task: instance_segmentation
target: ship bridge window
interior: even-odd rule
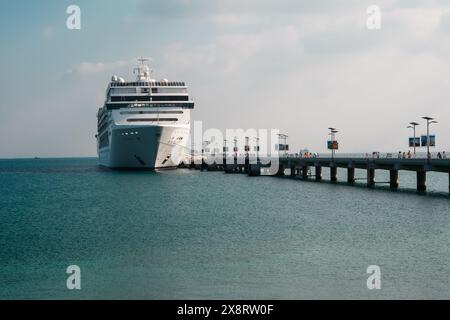
[[[157,91],[153,92],[156,93],[187,93],[187,89],[185,88],[157,88]]]
[[[121,115],[128,114],[183,114],[183,111],[179,110],[168,111],[164,110],[160,110],[156,111],[124,111],[120,112]]]
[[[133,119],[127,119],[128,122],[150,122],[154,121],[161,122],[171,122],[178,121],[178,118],[135,118]]]
[[[112,88],[110,92],[112,94],[131,94],[136,93],[136,88]]]
[[[149,101],[151,100],[150,96],[112,96],[111,99],[112,102],[125,101]]]
[[[189,99],[189,97],[187,96],[153,96],[152,100],[155,101],[188,101]]]

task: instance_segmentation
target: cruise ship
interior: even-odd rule
[[[114,74],[106,90],[106,99],[103,106],[98,110],[97,119],[98,128],[96,136],[99,161],[99,165],[111,168],[127,168],[160,169],[176,168],[186,157],[189,153],[187,146],[188,138],[190,134],[190,114],[195,102],[189,99],[188,88],[184,82],[151,79],[151,70],[147,64],[148,59],[141,58],[133,71],[136,76],[135,82],[128,82]]]

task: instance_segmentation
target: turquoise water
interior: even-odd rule
[[[415,175],[406,173],[400,174],[401,184],[407,190],[394,192],[381,185],[369,190],[363,185],[351,187],[341,184],[306,182],[291,178],[251,177],[244,175],[194,171],[185,169],[157,173],[101,170],[94,159],[37,159],[33,160],[0,160],[0,298],[81,299],[125,298],[136,299],[269,299],[354,298],[358,299],[405,298],[419,299],[450,298],[450,198],[448,194],[448,174],[429,174],[430,194],[419,195],[414,191]],[[81,290],[67,290],[65,269],[73,263],[81,268]],[[377,264],[381,269],[381,290],[368,290],[366,267]],[[377,171],[377,182],[388,181],[386,173]],[[356,171],[358,176],[365,177],[365,173]]]

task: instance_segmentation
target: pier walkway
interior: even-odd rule
[[[312,178],[318,181],[322,181],[322,172],[324,167],[330,170],[330,182],[338,182],[337,168],[342,168],[347,170],[346,182],[350,184],[355,183],[355,169],[362,169],[367,171],[367,186],[372,188],[375,184],[375,174],[376,170],[388,170],[390,174],[389,184],[391,188],[395,189],[399,187],[399,171],[402,170],[416,172],[417,182],[417,190],[421,192],[426,191],[427,172],[440,172],[449,174],[449,193],[450,191],[450,159],[438,159],[416,158],[412,159],[398,158],[383,158],[371,157],[367,158],[361,157],[311,157],[307,158],[303,157],[285,156],[278,159],[279,166],[275,176],[285,175],[286,168],[291,176],[299,176],[303,179],[308,179]],[[227,173],[245,173],[251,176],[256,176],[261,175],[261,171],[269,165],[264,165],[259,162],[252,164],[247,157],[238,160],[236,158],[226,161],[215,162],[211,164],[204,163],[198,164],[191,163],[185,167],[211,171],[223,171]]]

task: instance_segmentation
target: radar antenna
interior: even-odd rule
[[[139,61],[141,65],[145,65],[145,62],[152,60],[149,58],[145,58],[141,56],[141,57],[137,59],[138,63]]]
[[[151,58],[145,58],[141,56],[141,57],[136,60],[139,62],[138,67],[134,68],[134,72],[137,76],[137,81],[151,81],[151,73],[154,71],[147,66],[146,62],[151,61]]]

